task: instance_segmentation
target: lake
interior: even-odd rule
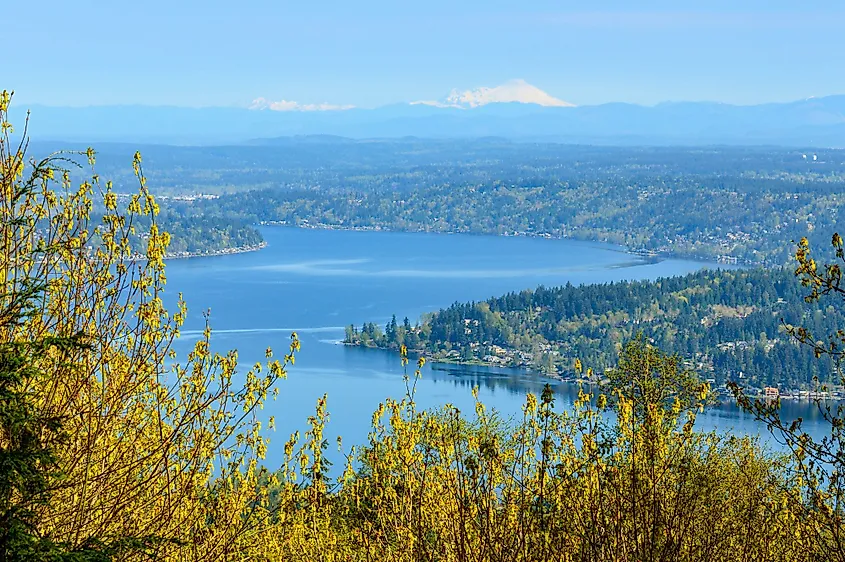
[[[268,345],[280,352],[287,350],[291,331],[298,331],[303,346],[286,380],[280,383],[280,397],[266,406],[263,416],[275,415],[277,427],[268,455],[268,466],[278,465],[281,446],[293,430],[302,430],[319,397],[327,393],[330,422],[327,434],[337,461],[334,437],[342,434],[345,447],[365,441],[373,410],[387,397],[401,398],[406,390],[398,354],[343,346],[344,325],[374,322],[384,325],[395,313],[400,322],[406,315],[413,323],[420,315],[460,301],[479,300],[540,285],[599,283],[680,275],[720,264],[674,259],[649,263],[607,244],[541,238],[346,231],[269,227],[261,229],[269,247],[252,253],[168,261],[167,290],[171,302],[181,290],[190,308],[177,349],[183,358],[204,329],[203,311],[210,310],[214,350],[238,349],[242,371],[263,358]],[[418,384],[416,402],[423,408],[449,403],[470,414],[475,410],[470,388],[478,385],[480,399],[506,416],[519,414],[526,392],[538,392],[549,379],[513,370],[428,364]],[[754,434],[765,429],[732,406],[721,406],[701,417],[700,427]],[[577,391],[571,385],[556,383],[559,408],[570,405]],[[792,404],[793,413],[804,416],[807,426],[814,424],[814,412],[805,405]]]

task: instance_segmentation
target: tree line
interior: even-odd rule
[[[640,333],[663,351],[678,353],[719,386],[735,380],[750,387],[779,386],[784,390],[815,388],[817,379],[826,381],[835,375],[830,358],[818,360],[786,333],[789,326],[803,325],[818,333],[832,333],[845,322],[842,311],[829,305],[804,303],[804,288],[788,269],[704,270],[684,276],[654,280],[577,286],[571,285],[514,292],[480,302],[457,303],[428,315],[412,327],[407,319],[397,326],[395,316],[383,329],[373,323],[346,327],[346,343],[396,349],[403,345],[433,358],[527,367],[572,378],[576,358],[600,373],[616,365],[623,343]]]

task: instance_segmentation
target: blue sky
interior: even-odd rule
[[[666,100],[709,100],[745,104],[845,93],[845,1],[800,2],[776,0],[640,1],[568,2],[564,0],[307,0],[167,1],[17,0],[4,7],[3,30],[6,55],[0,69],[0,88],[15,88],[19,103],[58,105],[142,104],[195,106],[246,105],[255,97],[311,103],[351,104],[366,107],[445,96],[451,90],[495,85],[519,77],[561,99],[582,105],[618,101],[651,104]]]

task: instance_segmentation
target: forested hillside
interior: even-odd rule
[[[243,241],[259,239],[252,226],[262,222],[314,227],[537,235],[604,241],[660,253],[753,264],[782,265],[788,261],[788,243],[806,236],[819,247],[825,244],[827,234],[845,219],[845,151],[759,147],[599,147],[544,143],[517,143],[495,138],[467,140],[406,139],[361,141],[320,136],[280,139],[271,145],[208,147],[145,147],[152,170],[150,182],[179,248],[204,250],[230,247]],[[124,194],[132,179],[124,170],[133,150],[124,145],[107,145],[100,158],[105,174],[114,174],[115,192]]]
[[[826,235],[845,220],[845,150],[805,151],[770,147],[658,148],[587,147],[547,143],[511,143],[500,139],[359,141],[333,138],[293,138],[272,146],[179,149],[171,154],[154,153],[162,163],[157,182],[160,193],[216,193],[219,199],[166,200],[164,207],[184,217],[205,217],[315,227],[537,235],[605,241],[661,253],[755,264],[782,265],[789,260],[789,242],[806,236],[819,247],[827,243]],[[185,156],[178,166],[171,161],[181,153]]]
[[[172,212],[166,207],[157,219],[160,228],[170,234],[171,240],[168,250],[168,257],[176,257],[210,255],[258,248],[263,244],[264,240],[259,231],[252,225],[236,218],[230,219],[197,215],[187,216]],[[138,251],[143,251],[145,241],[140,237],[133,237],[132,242]]]
[[[685,358],[705,377],[714,379],[718,386],[734,380],[753,387],[780,385],[785,389],[813,387],[814,376],[826,381],[835,375],[830,359],[816,360],[811,352],[784,332],[785,325],[804,325],[814,333],[831,333],[845,322],[842,310],[829,306],[808,306],[803,297],[806,290],[787,269],[702,271],[685,276],[656,280],[527,290],[475,303],[458,303],[423,318],[420,324],[390,322],[384,329],[371,323],[346,329],[348,343],[397,348],[402,344],[436,359],[485,363],[493,365],[524,366],[572,378],[576,359],[600,373],[616,365],[621,344],[641,332],[657,347]]]

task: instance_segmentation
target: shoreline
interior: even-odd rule
[[[555,382],[569,384],[591,384],[589,380],[575,377],[567,377],[557,373],[549,373],[542,370],[534,369],[526,365],[504,365],[499,363],[489,362],[482,359],[464,360],[458,359],[426,357],[426,362],[431,364],[433,369],[444,371],[449,370],[445,367],[435,367],[436,365],[492,368],[517,370],[522,372],[521,374],[541,377]],[[817,391],[802,390],[799,394],[787,393],[780,394],[775,398],[791,403],[803,403],[812,404],[817,401],[838,403],[845,402],[845,397],[834,394],[824,394]],[[343,341],[342,345],[356,348],[385,351],[396,352],[393,348],[365,345]],[[729,395],[717,393],[717,404],[731,403],[736,404],[735,400]],[[773,398],[764,394],[754,394],[747,397],[756,400],[770,400]],[[424,356],[425,352],[421,350],[408,350],[409,353]]]
[[[426,356],[425,350],[415,349],[408,349],[408,353],[420,356],[425,356],[426,362],[433,364],[469,366],[520,370],[527,374],[536,375],[562,382],[577,382],[577,379],[570,379],[556,373],[548,373],[544,371],[532,368],[528,365],[509,365],[476,359],[468,360],[449,358],[437,358],[430,356]],[[365,349],[370,349],[383,351],[398,352],[398,350],[393,348],[342,341],[342,345],[350,347]]]
[[[231,248],[227,248],[200,253],[196,252],[182,252],[171,254],[166,254],[163,259],[166,260],[175,260],[199,258],[210,257],[217,257],[227,255],[234,255],[258,251],[267,247],[269,245],[265,240],[257,244],[246,246],[242,246]]]
[[[473,232],[449,230],[443,231],[415,229],[398,230],[378,225],[368,226],[350,226],[321,223],[291,224],[286,221],[259,221],[256,226],[263,227],[280,227],[317,230],[328,230],[358,232],[419,233],[451,235],[540,238],[550,240],[560,240],[610,245],[617,247],[610,251],[616,251],[637,257],[645,263],[654,263],[669,259],[674,259],[715,263],[722,265],[745,267],[771,267],[771,264],[741,260],[735,257],[726,255],[706,256],[660,250],[627,247],[610,241],[547,233],[525,232],[500,233],[490,232]]]

